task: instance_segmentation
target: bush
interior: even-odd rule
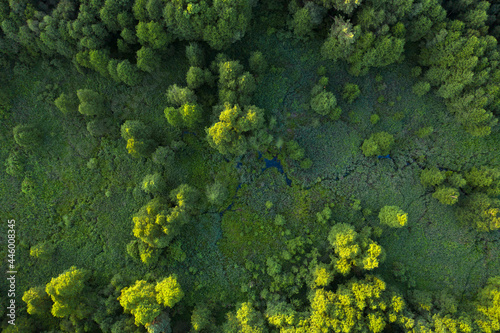
[[[446,178],[445,173],[444,171],[440,171],[435,167],[431,168],[427,168],[423,170],[422,171],[420,177],[421,184],[425,187],[432,186],[437,186],[441,184],[445,179]]]
[[[153,194],[159,194],[166,190],[166,183],[164,179],[159,173],[154,173],[156,174],[150,174],[146,175],[142,181],[142,188],[146,193]]]
[[[137,51],[137,67],[143,71],[151,73],[152,72],[158,67],[158,60],[159,60],[153,49],[143,46],[142,48]]]
[[[359,85],[348,83],[346,84],[345,85],[343,91],[343,97],[348,103],[352,103],[356,98],[360,96],[361,92],[358,86]]]
[[[228,192],[227,188],[222,183],[217,181],[211,185],[207,185],[206,190],[206,196],[209,203],[217,207],[221,206],[226,199],[227,199],[229,193]]]
[[[159,146],[153,154],[152,157],[152,161],[156,164],[162,165],[167,167],[172,165],[175,157],[175,155],[171,148],[162,146]]]
[[[130,86],[134,86],[138,84],[139,83],[141,78],[140,73],[137,67],[137,66],[131,64],[128,60],[124,60],[117,65],[116,71],[119,79],[123,82]]]
[[[381,210],[379,214],[380,223],[387,225],[394,228],[401,228],[407,224],[407,214],[397,206],[384,206]]]
[[[77,95],[80,102],[80,106],[79,104],[78,111],[82,114],[88,116],[100,116],[106,113],[104,97],[100,94],[92,90],[88,89],[81,89],[77,91]]]
[[[428,136],[434,132],[434,128],[431,126],[426,126],[428,127],[423,127],[419,129],[416,133],[416,134],[419,138],[423,138]]]
[[[413,85],[412,89],[413,93],[420,97],[424,95],[430,90],[430,86],[429,82],[424,81],[420,81]]]
[[[310,36],[312,31],[313,25],[311,19],[310,11],[306,8],[301,8],[294,14],[292,24],[293,31],[296,36],[302,39],[308,39]]]
[[[336,98],[333,93],[325,91],[324,91],[312,98],[311,103],[311,108],[317,113],[321,115],[326,115],[333,111],[334,111],[335,108],[337,103]]]
[[[87,123],[87,129],[89,133],[93,136],[98,137],[103,136],[109,133],[111,128],[113,124],[113,120],[110,118],[100,118],[91,121]]]
[[[307,169],[311,168],[313,163],[311,159],[309,158],[307,158],[303,160],[300,163],[300,167],[305,170],[306,169]]]
[[[380,116],[376,114],[374,114],[370,116],[370,123],[373,125],[377,124],[379,122],[380,118]]]
[[[33,148],[39,145],[41,141],[41,134],[39,130],[33,125],[17,125],[13,130],[14,139],[17,144],[22,147],[27,148]]]
[[[54,103],[59,110],[64,114],[72,113],[77,111],[78,109],[78,100],[75,95],[70,95],[63,93],[58,97],[58,98],[54,100]]]
[[[432,194],[433,198],[438,199],[440,203],[450,205],[452,205],[458,202],[459,192],[457,189],[449,187],[440,187]]]
[[[188,88],[192,89],[196,89],[203,85],[205,82],[206,75],[204,70],[198,67],[192,67],[194,66],[190,67],[186,75],[186,77]]]
[[[390,149],[394,142],[394,139],[392,135],[386,132],[379,132],[371,135],[369,139],[364,140],[363,144],[361,148],[364,155],[367,156],[384,155],[389,154]]]
[[[252,52],[249,59],[249,64],[251,71],[252,71],[256,74],[261,75],[265,74],[265,73],[267,69],[267,62],[265,58],[261,52],[259,51],[255,51],[257,52]]]
[[[194,67],[203,67],[205,63],[204,54],[203,50],[199,44],[195,42],[191,42],[186,48],[186,56],[188,60],[190,65]]]
[[[181,88],[175,84],[168,87],[167,94],[167,99],[170,104],[174,104],[176,106],[180,106],[184,104],[196,103],[197,99],[195,93],[191,89],[187,88]]]

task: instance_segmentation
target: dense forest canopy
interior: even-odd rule
[[[492,333],[500,331],[500,95],[500,4],[492,0],[51,0],[0,0],[0,159],[0,206],[3,271],[15,270],[15,296],[8,296],[14,282],[0,281],[1,303],[15,302],[15,321],[6,306],[1,308],[3,332],[122,332],[363,333]],[[6,244],[15,238],[15,252]]]

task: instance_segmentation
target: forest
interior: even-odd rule
[[[109,333],[488,333],[500,332],[500,45],[500,2],[491,0],[0,0],[0,251],[4,276],[0,281],[0,330],[6,333],[104,332]]]

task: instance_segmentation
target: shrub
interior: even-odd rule
[[[420,175],[420,180],[423,186],[427,187],[430,186],[437,186],[441,184],[445,179],[446,178],[445,173],[444,171],[440,171],[435,167],[431,168],[427,168],[423,170],[422,171]]]
[[[459,192],[457,189],[449,187],[439,187],[433,194],[432,196],[443,204],[452,205],[458,202]]]
[[[40,144],[41,138],[41,134],[39,130],[33,125],[18,125],[13,128],[13,133],[15,142],[20,146],[26,148],[33,148]]]
[[[358,86],[359,85],[348,83],[346,84],[345,85],[343,91],[343,97],[348,103],[352,103],[356,98],[360,96],[361,92]]]
[[[324,91],[312,98],[311,103],[311,108],[317,113],[321,115],[326,115],[333,111],[334,111],[335,107],[337,103],[336,98],[333,93],[325,91]]]
[[[257,52],[252,52],[249,59],[249,64],[251,71],[252,71],[256,74],[261,75],[265,74],[265,73],[267,69],[267,62],[265,58],[261,52],[259,51],[255,51]]]
[[[407,224],[407,214],[397,206],[384,206],[381,210],[379,214],[380,223],[387,225],[394,228],[401,228]]]
[[[420,97],[426,94],[430,89],[430,83],[425,81],[420,81],[413,85],[412,89],[413,93]]]
[[[385,155],[389,153],[390,149],[394,142],[394,139],[392,135],[386,132],[379,132],[371,135],[369,139],[364,140],[363,144],[361,148],[365,156]]]
[[[78,100],[75,95],[70,95],[63,93],[61,93],[61,94],[58,98],[54,100],[54,103],[59,110],[64,114],[66,114],[74,112],[78,110]]]

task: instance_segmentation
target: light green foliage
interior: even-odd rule
[[[407,225],[408,214],[396,206],[384,206],[380,211],[379,215],[380,223],[387,225],[394,228],[400,228]]]
[[[425,81],[420,81],[413,85],[412,89],[413,93],[420,97],[424,95],[430,90],[430,86],[429,82]]]
[[[102,115],[106,113],[104,97],[100,94],[92,90],[88,89],[81,89],[77,90],[77,94],[80,104],[78,110],[81,114],[89,116],[98,115],[98,116]]]
[[[229,193],[227,187],[222,183],[218,181],[217,181],[211,185],[207,185],[206,190],[206,194],[208,202],[213,205],[217,207],[220,207],[224,202],[227,198]]]
[[[487,284],[479,293],[476,300],[476,310],[478,314],[475,321],[482,331],[486,333],[497,331],[500,329],[500,276],[490,277]]]
[[[161,314],[161,307],[156,301],[156,296],[155,285],[144,280],[137,280],[133,286],[122,289],[118,300],[125,311],[130,313],[134,316],[136,326],[143,325],[151,322]]]
[[[370,116],[370,123],[373,125],[377,124],[379,122],[380,118],[381,117],[377,114],[374,114]]]
[[[273,301],[268,301],[266,310],[265,315],[267,320],[270,324],[279,328],[285,328],[296,323],[298,318],[297,313],[292,305],[288,303],[281,301]]]
[[[354,45],[354,49],[351,55],[347,59],[351,66],[349,70],[351,74],[355,76],[366,75],[370,67],[381,67],[386,66],[392,63],[402,61],[404,57],[403,52],[404,50],[405,40],[401,38],[397,38],[388,34],[384,36],[376,36],[371,32],[363,32]]]
[[[123,139],[127,141],[127,149],[130,154],[135,157],[144,157],[149,156],[153,152],[156,147],[155,143],[151,138],[151,130],[145,125],[142,122],[134,120],[127,120],[121,127],[121,135]]]
[[[197,98],[195,94],[191,89],[187,88],[182,88],[174,84],[169,87],[166,94],[168,102],[177,106],[181,106],[185,104],[193,104],[197,102]]]
[[[332,258],[332,264],[338,272],[344,275],[348,274],[353,266],[368,270],[376,269],[383,258],[383,254],[381,246],[376,243],[369,238],[371,231],[368,229],[363,230],[363,232],[358,234],[352,225],[340,223],[333,226],[330,231],[328,236],[328,240],[333,249],[336,256]]]
[[[218,66],[219,70],[219,103],[222,104],[227,103],[244,105],[249,104],[251,100],[251,96],[256,88],[255,78],[248,72],[243,72],[243,66],[237,61],[226,61],[224,62],[220,62]]]
[[[222,111],[219,116],[219,122],[217,122],[210,127],[206,129],[208,142],[212,148],[216,149],[222,154],[226,154],[243,155],[249,147],[256,148],[269,142],[269,137],[264,128],[264,110],[254,106],[248,106],[241,108],[237,105],[232,106],[226,102]]]
[[[45,242],[40,242],[30,248],[30,256],[34,257],[39,259],[46,260],[51,258],[55,250],[55,248],[54,244],[48,241],[43,241]]]
[[[418,77],[420,76],[422,72],[422,68],[420,66],[416,66],[412,68],[411,72],[411,76],[414,77]]]
[[[249,60],[249,64],[251,71],[255,73],[255,74],[262,75],[266,73],[267,67],[268,67],[267,62],[263,54],[259,51],[256,51],[251,53]]]
[[[78,108],[78,101],[76,97],[76,96],[63,93],[61,93],[61,94],[58,98],[54,100],[54,103],[59,110],[64,114],[67,114],[75,112]]]
[[[197,3],[191,3],[183,0],[176,2],[167,2],[164,9],[163,14],[167,30],[175,35],[178,39],[197,40],[204,40],[214,49],[219,50],[242,38],[248,27],[251,15],[251,3],[247,1],[233,2],[221,1]]]
[[[304,156],[305,152],[303,148],[301,148],[297,141],[293,140],[287,142],[285,146],[285,150],[286,156],[292,159],[293,160],[301,160]]]
[[[231,312],[227,314],[227,320],[223,327],[223,332],[226,333],[234,332],[249,333],[267,333],[268,331],[265,326],[264,321],[262,314],[255,309],[249,301],[244,303],[240,304],[235,314]]]
[[[416,133],[416,134],[419,138],[423,138],[428,136],[434,132],[434,130],[433,126],[427,126],[419,129]]]
[[[56,278],[52,278],[50,282],[46,286],[45,291],[51,298],[54,303],[51,312],[53,316],[62,318],[63,317],[74,316],[80,319],[84,318],[88,313],[88,306],[84,302],[84,298],[90,296],[84,292],[85,284],[89,277],[89,274],[86,270],[78,269],[74,266],[72,267],[60,275]]]
[[[197,189],[187,184],[182,184],[170,192],[170,198],[177,206],[173,210],[174,212],[176,208],[178,208],[191,214],[194,214],[203,208],[200,205],[200,198],[201,200],[200,194]]]
[[[492,100],[485,96],[485,88],[488,89],[487,81],[474,73],[476,67],[481,60],[497,42],[483,36],[472,36],[465,32],[462,21],[450,21],[446,26],[433,36],[429,41],[429,47],[422,48],[419,60],[421,64],[431,68],[425,73],[425,77],[430,84],[438,87],[437,94],[448,100],[448,110],[455,115],[458,122],[462,124],[469,133],[476,136],[483,136],[489,134],[493,125],[498,121],[487,107]],[[488,66],[487,61],[479,68],[483,69]],[[497,97],[489,96],[496,100]],[[469,85],[472,89],[466,89]]]
[[[443,186],[436,189],[432,196],[443,204],[452,205],[458,202],[459,195],[459,191],[455,188],[449,187],[443,187]]]
[[[351,103],[357,98],[360,96],[361,92],[357,84],[347,83],[344,85],[342,97],[349,103]]]
[[[317,213],[316,214],[317,221],[320,223],[325,224],[330,220],[332,212],[329,206],[327,204],[322,211]]]
[[[170,107],[165,108],[165,116],[167,119],[168,123],[174,127],[183,127],[194,128],[202,121],[203,111],[200,105],[194,103],[192,104],[185,104],[178,108]]]
[[[10,153],[6,160],[4,164],[6,168],[5,170],[7,174],[11,175],[12,176],[21,176],[24,171],[26,159],[25,155],[20,152],[14,151]]]
[[[491,196],[495,196],[500,195],[500,169],[485,166],[481,166],[479,169],[474,167],[469,171],[464,174],[465,179],[468,185],[473,188],[477,190],[485,193]]]
[[[200,105],[196,104],[183,104],[178,110],[181,120],[182,118],[182,125],[189,128],[192,128],[202,121],[202,115],[203,111]],[[175,126],[176,122],[170,124]],[[169,117],[166,119],[169,120]]]
[[[391,297],[391,294],[386,291],[386,284],[380,279],[371,275],[367,275],[363,280],[351,279],[345,284],[339,286],[336,292],[320,289],[316,289],[311,297],[311,314],[308,320],[310,327],[307,331],[312,331],[325,332],[329,331],[338,332],[382,332],[388,322],[387,317],[392,318],[394,322],[402,313],[404,308],[404,303],[400,296],[395,295]]]
[[[329,285],[333,280],[334,279],[334,275],[326,264],[319,264],[319,265],[315,267],[313,274],[314,283],[315,287],[325,287]]]
[[[278,214],[277,214],[274,220],[275,225],[280,226],[281,226],[285,225],[286,221],[284,217],[282,215]]]
[[[365,156],[385,155],[389,153],[392,146],[394,142],[394,139],[392,135],[386,132],[379,132],[371,135],[368,139],[364,140],[363,144],[361,148]]]
[[[126,84],[130,86],[133,86],[138,85],[141,79],[141,75],[137,67],[129,62],[128,60],[124,60],[118,64],[116,68],[117,75],[120,80]]]
[[[33,125],[18,125],[13,128],[13,134],[15,142],[20,146],[26,148],[33,148],[39,145],[41,140],[41,134],[39,130]]]
[[[268,257],[266,261],[267,269],[267,274],[272,277],[277,275],[281,273],[282,267],[276,257]]]
[[[168,277],[157,283],[155,288],[156,294],[156,299],[159,304],[172,308],[176,304],[184,297],[184,293],[181,288],[180,284],[177,281],[177,277],[174,275]]]
[[[316,2],[318,2],[325,7],[329,9],[333,8],[346,14],[350,15],[357,7],[361,5],[362,1],[363,0],[319,0]]]
[[[446,180],[445,172],[441,171],[440,171],[435,167],[431,167],[433,168],[427,168],[423,170],[422,171],[420,175],[420,180],[422,185],[426,187],[433,186],[437,186],[444,182],[445,178]]]
[[[302,39],[308,39],[312,31],[313,25],[311,21],[311,15],[308,9],[304,7],[300,9],[294,14],[291,26],[296,36]]]
[[[206,304],[202,303],[201,304],[197,304],[194,309],[191,316],[191,324],[193,328],[196,332],[198,332],[207,328],[211,325],[212,318],[211,317],[211,312],[209,308]]]
[[[460,188],[464,187],[467,183],[467,181],[458,173],[454,172],[450,174],[452,175],[447,175],[447,179],[446,179],[450,184],[452,186],[456,188]]]
[[[329,35],[321,49],[321,53],[323,57],[334,61],[341,60],[347,60],[354,50],[355,43],[361,32],[361,28],[358,26],[353,27],[349,20],[345,21],[341,16],[336,16]]]
[[[186,77],[188,88],[192,89],[196,89],[200,87],[205,83],[206,75],[204,70],[198,67],[190,67],[186,75]]]
[[[334,94],[330,92],[324,91],[318,94],[311,99],[311,108],[317,113],[321,115],[326,115],[334,111],[337,104],[336,98]]]
[[[52,304],[50,299],[43,286],[39,286],[37,287],[33,287],[28,290],[23,294],[22,299],[27,305],[27,310],[28,314],[33,315],[45,315],[49,314]]]
[[[311,159],[309,158],[304,158],[300,163],[300,168],[306,170],[312,167],[313,163]]]
[[[153,194],[158,194],[163,192],[166,188],[166,183],[162,176],[161,177],[160,173],[156,173],[154,174],[150,174],[146,175],[142,181],[142,188],[145,192]]]
[[[141,44],[149,46],[154,49],[164,49],[171,41],[172,36],[165,31],[161,23],[152,21],[150,22],[139,22],[136,28],[137,30],[137,36]]]
[[[489,198],[485,193],[476,193],[469,196],[458,213],[458,216],[465,224],[473,226],[479,231],[490,231],[500,229],[500,200]]]
[[[108,76],[108,70],[109,56],[107,52],[102,50],[90,50],[89,54],[89,58],[91,66],[102,75],[104,76]]]
[[[138,213],[133,218],[134,225],[133,232],[134,236],[140,239],[151,247],[162,248],[166,247],[179,232],[182,225],[188,222],[189,217],[185,210],[180,205],[173,208],[168,208],[168,205],[164,201],[159,198],[155,198],[146,205],[142,207]]]

